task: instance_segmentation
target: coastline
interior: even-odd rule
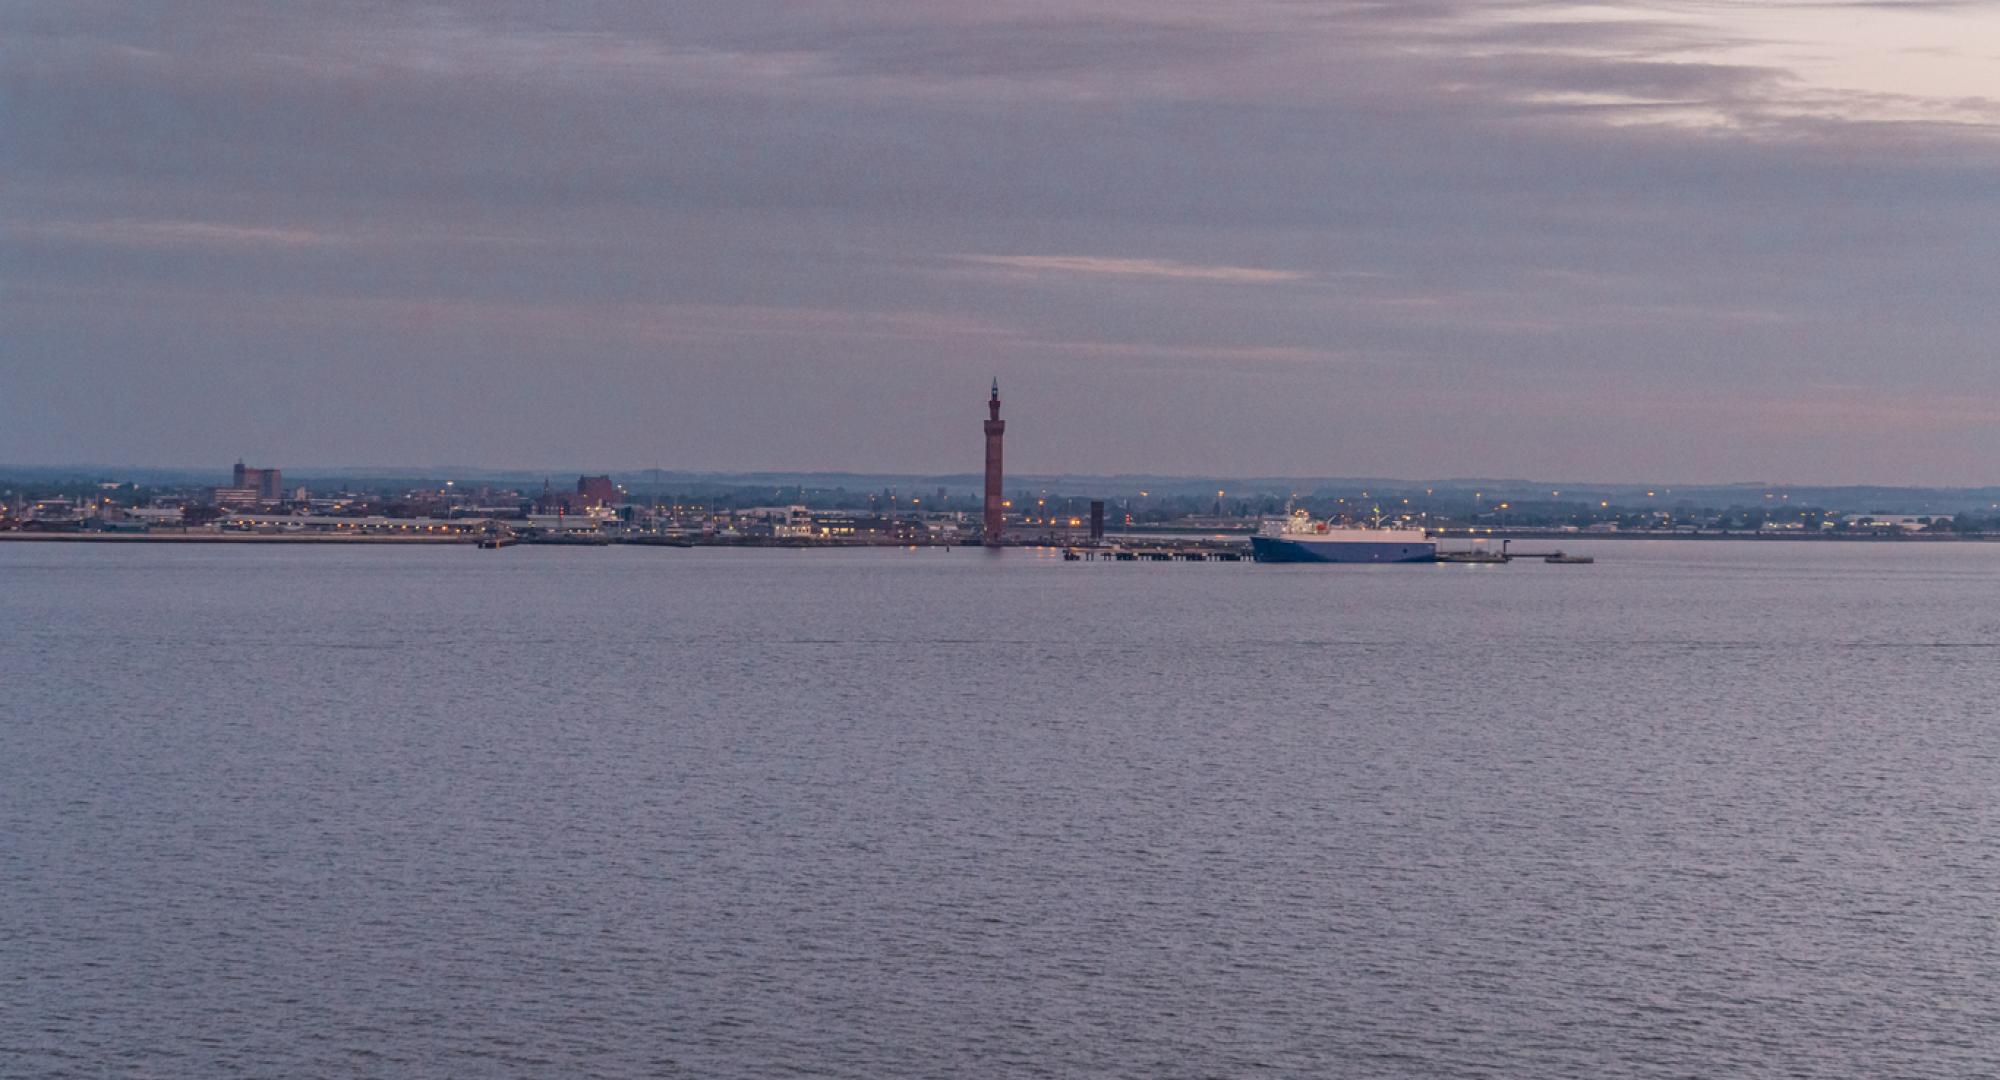
[[[406,535],[318,533],[301,534],[166,532],[134,533],[0,530],[0,543],[207,544],[278,544],[475,546],[478,535]],[[1972,544],[2000,542],[2000,534],[1836,535],[1817,534],[1779,535],[1752,533],[1653,533],[1634,531],[1586,534],[1556,530],[1511,530],[1505,533],[1437,533],[1433,539],[1450,542],[1541,541],[1586,542],[1609,541],[1737,541],[1763,543]],[[848,548],[973,547],[977,544],[945,543],[934,540],[883,542],[774,540],[769,538],[689,538],[673,544],[661,544],[655,537],[611,538],[599,545],[521,540],[518,546],[658,546],[720,548],[844,549]],[[1083,540],[1039,539],[1006,542],[1005,547],[1058,549],[1091,546]],[[1157,542],[1161,536],[1140,533],[1109,536],[1110,542]]]

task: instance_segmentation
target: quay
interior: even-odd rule
[[[446,531],[363,532],[359,531],[249,532],[208,530],[124,532],[38,531],[26,530],[0,531],[0,542],[55,542],[115,544],[323,544],[353,546],[406,545],[458,545],[497,550],[518,546],[608,547],[613,546],[677,548],[714,547],[815,550],[931,547],[948,551],[959,544],[937,540],[889,543],[847,540],[774,540],[766,538],[709,538],[658,534],[542,533],[458,528]],[[1092,544],[1008,543],[1008,547],[1057,551],[1064,562],[1181,563],[1246,563],[1255,561],[1247,545],[1231,539],[1204,538],[1197,540],[1143,540],[1136,543],[1111,542]],[[1595,559],[1561,552],[1477,549],[1437,552],[1435,563],[1504,565],[1524,558],[1554,564],[1590,564]]]
[[[1257,562],[1248,543],[1231,537],[1185,535],[1170,539],[1126,536],[1109,537],[1101,540],[1071,542],[1060,545],[1061,558],[1066,562]],[[1505,565],[1518,560],[1538,560],[1546,563],[1578,565],[1595,563],[1592,556],[1570,554],[1560,549],[1525,551],[1513,550],[1505,540],[1498,549],[1476,546],[1455,550],[1437,550],[1431,559],[1413,560],[1409,563]]]
[[[1214,546],[1133,548],[1115,546],[1103,548],[1064,547],[1061,558],[1067,562],[1254,562],[1250,553],[1239,548]],[[1439,552],[1430,562],[1440,564],[1471,564],[1506,565],[1518,560],[1538,560],[1551,564],[1585,565],[1594,563],[1594,557],[1571,555],[1562,551],[1506,553],[1475,551]]]
[[[1103,547],[1065,547],[1062,552],[1063,561],[1109,562],[1250,562],[1249,552],[1237,546],[1199,545],[1128,547],[1114,545]]]
[[[269,533],[236,533],[209,531],[167,532],[158,530],[143,532],[72,532],[12,530],[0,532],[0,542],[54,542],[132,544],[327,544],[353,546],[407,545],[462,545],[472,543],[471,535],[453,534]]]
[[[1478,547],[1453,551],[1439,550],[1435,557],[1435,562],[1465,564],[1506,564],[1523,559],[1537,559],[1550,564],[1585,565],[1594,563],[1594,557],[1585,555],[1571,555],[1560,549],[1545,551],[1515,551],[1510,548],[1510,540],[1503,539],[1499,550]]]

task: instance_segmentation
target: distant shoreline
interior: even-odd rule
[[[1830,534],[1822,532],[1783,535],[1751,532],[1708,532],[1686,533],[1631,531],[1586,533],[1555,530],[1510,530],[1504,533],[1477,533],[1450,531],[1434,535],[1435,539],[1456,541],[1557,540],[1589,541],[1608,540],[1736,541],[1821,543],[1828,542],[1887,543],[1976,543],[2000,541],[2000,533],[1961,534],[1929,533],[1903,535],[1891,534]]]
[[[479,538],[474,535],[438,536],[327,534],[49,532],[12,530],[0,532],[0,542],[40,543],[157,544],[249,544],[365,546],[392,545],[475,546]],[[1650,533],[1637,531],[1585,533],[1550,530],[1515,530],[1503,534],[1446,532],[1432,536],[1441,543],[1492,543],[1498,541],[1739,541],[1763,543],[1859,543],[1882,544],[1992,543],[2000,540],[2000,534],[1832,535],[1821,533],[1775,535],[1752,533]],[[818,550],[926,547],[981,547],[976,543],[944,543],[934,540],[896,542],[812,541],[776,541],[766,538],[707,539],[690,537],[683,543],[664,545],[655,542],[613,539],[601,544],[538,543],[529,539],[517,545],[531,547],[594,546],[654,546]],[[1099,546],[1082,539],[1008,541],[1003,547],[1053,549],[1159,543],[1158,534],[1112,534]],[[1247,542],[1247,533],[1221,533],[1231,542]],[[1194,539],[1218,534],[1191,530],[1185,538]]]
[[[168,543],[172,544],[219,543],[330,544],[345,545],[473,545],[477,537],[454,536],[324,535],[220,534],[216,533],[115,533],[16,531],[0,532],[0,541],[34,542],[131,543]]]

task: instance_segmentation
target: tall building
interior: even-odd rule
[[[594,476],[579,476],[573,492],[556,493],[546,480],[540,498],[536,500],[536,508],[543,513],[581,514],[600,508],[613,507],[626,502],[624,492],[606,475]]]
[[[580,476],[577,482],[576,493],[579,497],[579,502],[586,507],[606,506],[613,505],[623,501],[620,491],[607,474],[597,476]]]
[[[984,425],[986,439],[984,513],[984,542],[987,547],[998,547],[1002,542],[1004,530],[1004,515],[1002,451],[1005,422],[999,418],[1000,402],[996,377],[993,382],[989,404],[989,416]]]
[[[233,467],[231,489],[254,491],[258,501],[281,501],[284,497],[282,486],[281,470],[274,468],[248,468],[240,459]]]

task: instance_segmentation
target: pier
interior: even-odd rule
[[[1216,562],[1239,562],[1250,561],[1248,553],[1235,551],[1184,549],[1118,549],[1065,550],[1063,557],[1066,561],[1079,561]]]
[[[1099,545],[1070,545],[1062,548],[1062,559],[1067,562],[1208,562],[1239,563],[1252,561],[1248,547],[1241,544],[1211,541],[1197,541],[1184,543],[1166,543],[1152,542],[1134,545],[1111,543]]]
[[[1505,564],[1518,560],[1539,560],[1549,564],[1568,565],[1585,565],[1594,563],[1594,557],[1586,555],[1571,555],[1560,549],[1541,551],[1517,551],[1510,549],[1510,540],[1502,539],[1500,550],[1478,547],[1455,551],[1438,550],[1436,561],[1442,563],[1485,564]]]
[[[1211,562],[1246,563],[1255,561],[1249,548],[1242,542],[1229,539],[1202,538],[1172,542],[1143,541],[1136,543],[1109,542],[1068,544],[1061,547],[1061,558],[1066,562]],[[1585,555],[1572,555],[1560,549],[1525,551],[1510,550],[1504,542],[1499,550],[1477,547],[1459,550],[1439,550],[1432,562],[1443,564],[1505,565],[1519,560],[1536,560],[1551,564],[1592,564],[1595,558]]]

